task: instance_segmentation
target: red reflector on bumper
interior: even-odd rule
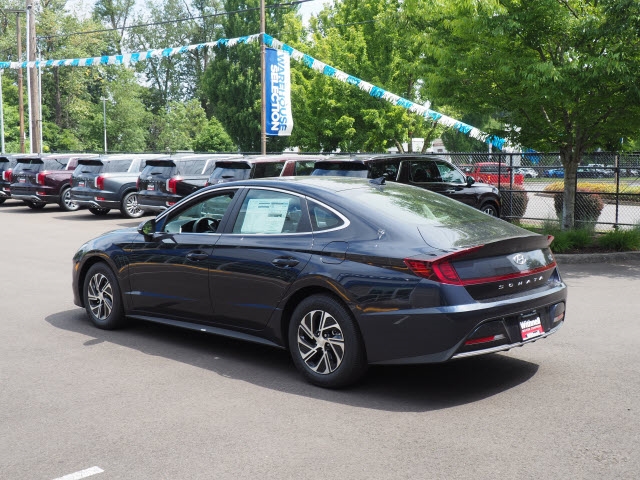
[[[500,334],[496,335],[468,340],[465,343],[466,346],[470,345],[474,345],[478,344],[491,342],[504,339],[505,337],[503,334]]]

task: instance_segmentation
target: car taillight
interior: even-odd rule
[[[167,192],[175,194],[177,193],[176,188],[178,183],[182,180],[181,177],[173,177],[169,179],[168,179],[166,183],[166,188]]]
[[[4,181],[11,182],[12,180],[12,169],[8,169],[4,171],[2,176]]]
[[[48,173],[49,172],[43,171],[45,172],[41,172],[36,175],[36,183],[40,185],[44,185],[45,184],[45,180]]]
[[[427,260],[411,258],[405,258],[404,262],[411,271],[418,276],[441,283],[453,285],[464,285],[459,277],[457,272],[451,262],[458,257],[466,255],[481,249],[484,246],[479,246],[473,247],[442,256]]]
[[[95,187],[100,190],[104,190],[104,186],[105,176],[101,175],[98,175],[95,179]]]

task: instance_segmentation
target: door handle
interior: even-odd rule
[[[196,252],[191,252],[186,255],[186,259],[193,261],[200,261],[208,259],[209,255],[207,253],[203,252],[195,251]]]
[[[278,267],[293,267],[299,264],[298,260],[292,257],[278,257],[273,260],[272,259],[272,264]]]

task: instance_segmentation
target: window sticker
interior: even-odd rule
[[[241,229],[241,233],[248,234],[278,234],[282,232],[289,206],[290,199],[250,199],[248,203],[245,217]]]

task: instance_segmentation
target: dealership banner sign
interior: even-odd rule
[[[293,120],[291,110],[291,102],[290,57],[285,51],[267,48],[265,53],[266,75],[266,134],[272,136],[290,136],[293,128]]]

